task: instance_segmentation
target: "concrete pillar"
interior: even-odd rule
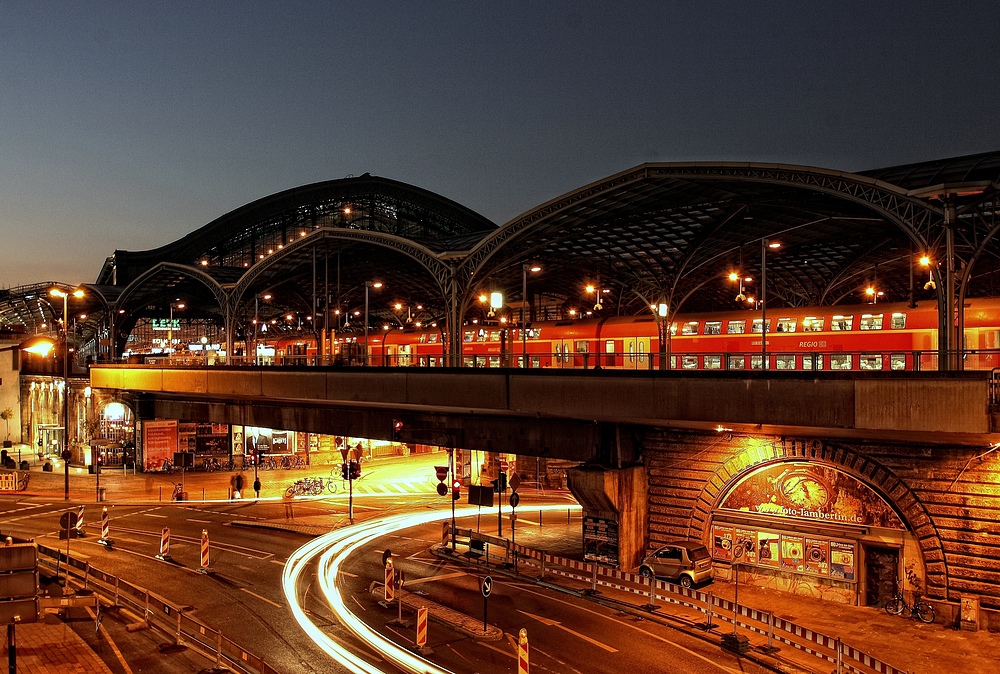
[[[617,521],[619,540],[619,568],[623,570],[635,569],[645,555],[647,542],[646,537],[648,514],[648,486],[645,466],[637,466],[619,469],[585,466],[568,469],[569,489],[583,508],[584,517],[595,517]]]

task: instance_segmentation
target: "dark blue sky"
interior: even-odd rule
[[[988,2],[554,2],[492,3],[474,2],[5,2],[0,3],[0,228],[6,247],[0,287],[44,281],[92,282],[114,248],[139,250],[161,246],[250,201],[297,185],[369,172],[417,185],[449,197],[500,223],[569,190],[646,161],[725,160],[795,163],[856,170],[1000,149],[998,94],[1000,4]]]

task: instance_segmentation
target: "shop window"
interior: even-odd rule
[[[691,321],[683,324],[682,329],[682,335],[697,335],[698,333],[699,321]]]
[[[833,331],[849,331],[853,329],[853,315],[836,315],[832,317],[830,328]]]
[[[824,317],[812,317],[806,316],[802,322],[802,331],[806,332],[813,331],[823,331],[824,327],[825,319]]]
[[[744,334],[746,326],[746,320],[729,320],[727,327],[727,334]]]
[[[878,330],[882,329],[883,319],[883,314],[864,314],[861,316],[860,327],[861,330]]]
[[[849,354],[835,354],[830,356],[830,370],[851,370],[853,366],[852,363],[852,356]]]
[[[859,356],[859,368],[862,370],[882,370],[882,363],[883,359],[881,355],[869,354],[863,354]]]
[[[906,354],[895,353],[890,355],[890,370],[906,370]]]
[[[795,370],[796,356],[793,354],[780,354],[775,357],[775,365],[777,370]]]
[[[776,330],[778,332],[787,332],[794,333],[796,330],[796,323],[795,319],[787,318],[778,318]]]
[[[905,329],[906,325],[906,314],[901,312],[895,312],[891,314],[891,318],[890,329]]]
[[[752,323],[751,332],[754,333],[761,333],[762,319],[754,319]],[[767,319],[767,329],[768,333],[771,333],[771,326],[772,324],[771,319]]]
[[[731,355],[728,359],[728,370],[745,370],[745,357],[740,355],[740,356]]]
[[[709,321],[705,323],[705,328],[704,335],[717,335],[721,334],[722,322],[720,321]]]
[[[823,355],[819,354],[814,355],[810,354],[802,356],[804,370],[823,370]]]
[[[704,358],[704,369],[709,370],[717,370],[721,369],[722,365],[722,355],[705,355]]]
[[[690,355],[686,355],[682,357],[682,369],[691,370],[698,369],[698,356]]]

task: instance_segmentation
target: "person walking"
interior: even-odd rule
[[[235,474],[235,485],[234,498],[238,499],[242,499],[242,493],[245,483],[245,479],[242,472]]]
[[[258,500],[260,499],[261,481],[260,483],[259,477],[255,476],[255,479],[253,484],[253,488],[255,492],[255,499]]]

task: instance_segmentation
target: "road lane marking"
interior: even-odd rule
[[[169,516],[159,514],[149,513],[140,513],[143,515],[147,517],[151,517],[167,519],[168,517]]]
[[[518,611],[547,626],[559,628],[570,634],[586,641],[598,647],[606,650],[611,653],[619,652],[618,650],[588,636],[566,627],[558,621],[521,610]]]
[[[213,522],[207,520],[195,519],[192,518],[185,521],[192,522],[208,524]]]
[[[469,575],[463,572],[455,572],[457,573],[444,574],[436,576],[429,576],[424,578],[414,579],[413,580],[407,579],[405,584],[408,588],[413,585],[430,582],[445,580],[460,577],[464,577]]]
[[[244,592],[273,606],[277,608],[283,608],[282,605],[255,593],[245,588],[239,588]]]

